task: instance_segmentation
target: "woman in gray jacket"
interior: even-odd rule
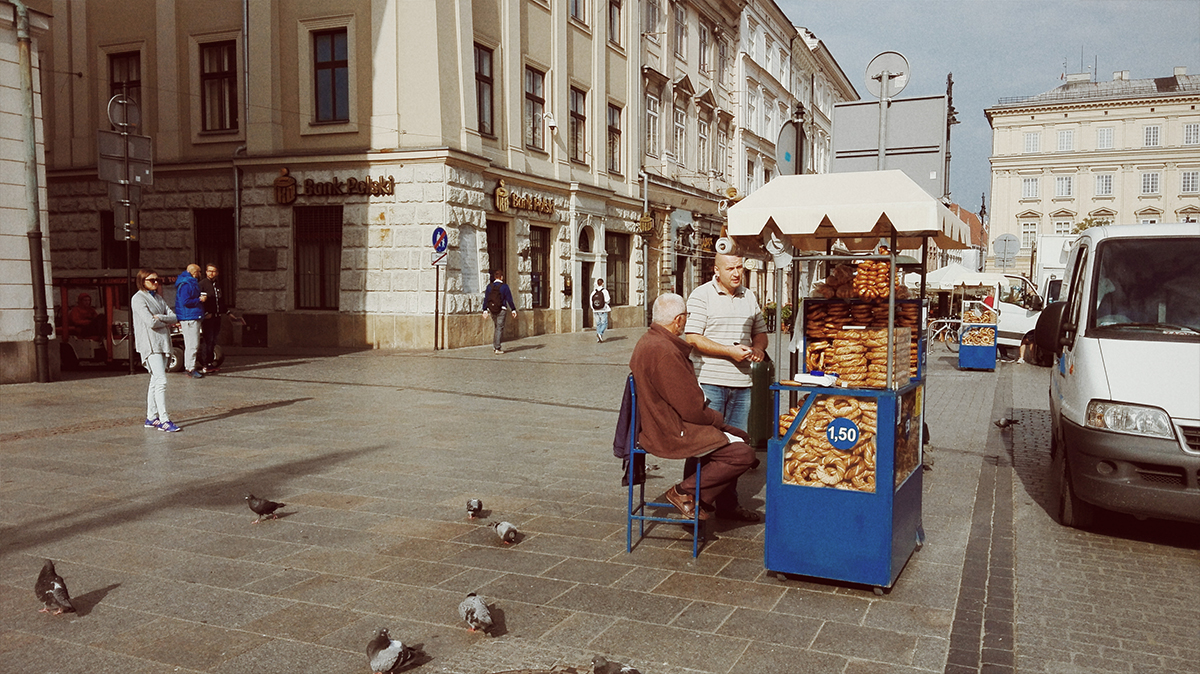
[[[137,276],[138,292],[130,299],[136,349],[141,356],[143,364],[150,373],[150,380],[147,398],[147,415],[144,425],[149,428],[156,428],[168,432],[177,432],[182,429],[170,421],[165,402],[166,369],[171,346],[170,327],[178,322],[176,316],[160,294],[162,281],[153,269],[141,269]]]

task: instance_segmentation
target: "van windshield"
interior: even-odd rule
[[[1118,239],[1101,242],[1096,254],[1095,302],[1088,327],[1126,331],[1149,331],[1166,334],[1200,335],[1200,248],[1200,238]]]

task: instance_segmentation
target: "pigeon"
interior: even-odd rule
[[[274,512],[286,504],[258,498],[251,494],[247,494],[245,498],[251,510],[260,516],[251,523],[256,524],[265,516],[270,515],[274,520],[279,518]]]
[[[466,508],[468,519],[473,519],[481,513],[483,509],[483,504],[481,500],[477,499],[471,499],[467,501]]]
[[[503,544],[510,544],[515,541],[519,532],[514,525],[506,521],[502,521],[491,524]]]
[[[52,560],[46,559],[42,569],[35,584],[35,594],[45,604],[38,612],[49,612],[54,609],[53,615],[59,615],[66,612],[77,612],[72,604],[64,580],[56,572]]]
[[[996,427],[1003,429],[1013,425],[1019,424],[1020,420],[1003,417],[1002,418],[993,422]]]
[[[374,674],[386,674],[399,671],[406,664],[412,661],[415,656],[415,652],[413,648],[405,646],[402,642],[391,638],[386,628],[380,628],[373,639],[367,645],[367,654]]]
[[[469,631],[473,632],[478,629],[486,634],[493,625],[492,619],[487,605],[484,599],[473,592],[468,594],[459,606],[459,616],[469,625]]]
[[[621,663],[611,662],[602,656],[597,655],[592,658],[593,670],[593,674],[641,674],[638,670],[630,666],[619,664]]]

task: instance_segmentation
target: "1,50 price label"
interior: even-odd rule
[[[839,417],[832,420],[828,425],[826,431],[826,437],[829,443],[836,449],[843,451],[847,451],[853,448],[858,441],[860,434],[858,426],[848,418]]]

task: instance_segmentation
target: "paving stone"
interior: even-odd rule
[[[731,668],[745,648],[747,641],[681,629],[621,619],[601,633],[590,645],[602,652],[622,652],[655,653],[655,660],[670,666],[684,667],[705,672],[726,672]]]
[[[809,648],[824,622],[819,619],[802,617],[757,610],[737,608],[720,627],[718,632],[723,635],[782,645],[788,647],[805,649]]]
[[[688,573],[675,573],[668,577],[651,592],[661,594],[748,608],[771,610],[786,592],[784,588],[776,586]]]
[[[903,665],[911,664],[916,645],[915,635],[828,621],[823,624],[812,644],[812,648],[819,651],[841,654],[851,657]]]

